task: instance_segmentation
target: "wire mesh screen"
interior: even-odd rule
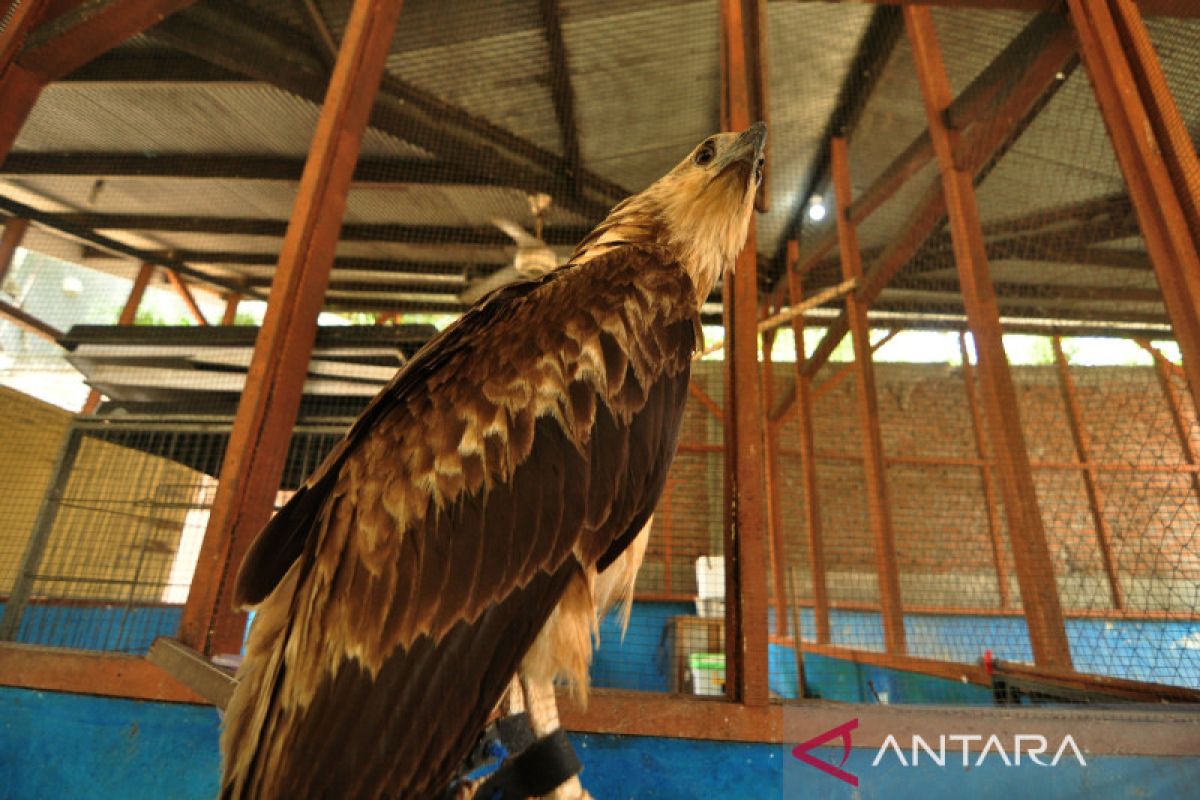
[[[52,646],[143,653],[157,636],[176,634],[218,483],[217,478],[227,445],[231,420],[158,417],[95,421],[81,416],[71,423],[45,483],[38,482],[11,496],[17,506],[36,510],[21,548],[6,547],[1,591],[7,596],[0,624],[0,639]],[[292,440],[279,503],[312,471],[339,439],[348,420],[298,426]]]
[[[966,318],[937,166],[929,141],[913,52],[904,35],[875,37],[877,71],[849,75],[843,92],[867,97],[848,131],[852,198],[846,200],[869,290],[873,382],[865,383],[849,344],[853,336],[834,307],[809,316],[805,407],[788,409],[771,432],[781,456],[784,547],[798,581],[799,625],[809,695],[875,702],[992,702],[990,664],[1046,664],[1054,648],[1067,668],[1091,675],[1195,688],[1199,680],[1193,642],[1200,619],[1194,561],[1188,549],[1196,528],[1192,451],[1196,425],[1160,291],[1087,75],[1075,57],[1067,21],[1055,16],[937,9],[933,17],[955,100],[945,115],[961,137],[955,163],[973,171],[979,219],[1001,324],[990,334],[1000,349],[979,355]],[[827,179],[814,181],[797,264],[809,289],[831,285],[845,277],[833,219],[824,218],[837,201]],[[880,653],[848,675],[843,648]],[[797,449],[807,425],[813,433],[816,457],[807,464]],[[869,467],[873,445],[883,460],[881,479]],[[1184,83],[1178,59],[1167,75]],[[776,392],[795,396],[789,376]],[[889,597],[888,572],[898,581]]]
[[[764,410],[773,457],[768,558],[770,688],[775,695],[875,701],[990,701],[990,688],[954,670],[986,656],[1029,663],[1047,630],[1026,627],[1030,593],[1060,608],[1071,665],[1085,674],[1196,687],[1200,597],[1193,538],[1200,509],[1196,414],[1147,249],[1065,16],[939,8],[932,13],[955,103],[944,114],[960,141],[956,163],[972,175],[1012,388],[996,385],[995,348],[979,357],[968,329],[957,262],[913,56],[898,7],[772,2],[766,6],[771,128],[768,210],[756,220],[762,291],[786,304],[786,240],[796,237],[803,295],[846,279],[835,220],[853,221],[862,265],[857,297],[870,309],[862,349],[874,350],[873,381],[863,382],[842,300],[811,311],[799,343],[786,325],[773,340],[774,371]],[[135,651],[176,626],[214,494],[227,429],[242,393],[301,174],[351,3],[207,0],[186,9],[44,90],[0,172],[0,205],[8,239],[21,242],[0,286],[13,313],[0,320],[0,383],[46,402],[5,394],[37,468],[4,475],[11,501],[0,514],[0,584],[8,639]],[[710,2],[409,3],[405,4],[350,191],[279,501],[285,500],[377,390],[431,337],[492,288],[554,269],[615,203],[659,177],[720,124],[720,5]],[[627,631],[616,614],[603,622],[592,677],[597,686],[715,695],[723,693],[725,496],[722,363],[697,362],[676,461],[654,521]],[[1186,123],[1196,126],[1194,25],[1150,24]],[[846,136],[851,198],[835,196],[829,143]],[[925,659],[861,670],[846,650]],[[710,339],[721,339],[719,287],[701,310]],[[1016,440],[1030,465],[1027,487],[1012,483]],[[181,414],[215,420],[203,435],[180,423]],[[998,440],[997,404],[1018,413]]]

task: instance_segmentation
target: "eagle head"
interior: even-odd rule
[[[570,262],[582,264],[610,249],[629,243],[648,243],[665,247],[688,272],[695,286],[698,304],[702,304],[723,272],[732,265],[745,243],[755,195],[762,178],[767,128],[760,122],[739,133],[722,133],[708,137],[663,177],[639,193],[624,200],[578,246]]]
[[[662,178],[639,195],[657,215],[662,228],[661,238],[690,273],[701,300],[706,297],[720,275],[733,264],[745,243],[756,192],[762,178],[767,128],[760,122],[739,133],[722,133],[708,137]]]

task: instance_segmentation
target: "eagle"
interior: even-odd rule
[[[577,246],[569,262],[543,277],[503,287],[486,296],[422,348],[374,398],[336,447],[251,544],[235,579],[235,604],[257,610],[221,737],[223,798],[432,797],[444,791],[517,673],[545,681],[561,672],[585,685],[597,605],[630,593],[645,544],[646,530],[675,453],[694,353],[703,345],[699,309],[744,245],[763,163],[766,128],[760,122],[741,132],[710,135],[656,183],[623,201]]]

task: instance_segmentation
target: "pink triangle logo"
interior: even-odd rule
[[[851,748],[851,732],[857,728],[859,720],[855,718],[797,745],[792,751],[794,757],[826,773],[855,787],[859,786],[858,777],[842,769],[849,757]],[[811,754],[811,750],[837,738],[842,739],[843,751],[841,762],[835,766]]]

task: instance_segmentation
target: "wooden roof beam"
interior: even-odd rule
[[[108,178],[216,179],[259,181],[299,181],[305,162],[300,158],[219,153],[174,153],[154,154],[86,152],[18,152],[10,155],[3,165],[3,174],[39,176],[45,175]],[[419,184],[446,185],[495,186],[494,182],[446,163],[413,159],[368,159],[358,161],[353,179],[357,188]]]
[[[917,5],[952,9],[1001,10],[1011,10],[1031,12],[1055,11],[1059,6],[1059,0],[794,0],[794,2],[860,4],[866,3],[882,6],[894,6]],[[1151,16],[1192,17],[1200,17],[1200,5],[1193,0],[1138,0],[1137,5],[1143,14]]]
[[[57,219],[55,215],[40,211],[4,196],[0,196],[0,211],[29,220],[58,234],[120,257],[125,257],[176,271],[199,282],[230,291],[243,291],[244,287],[233,281],[225,280],[196,269],[175,257],[166,256],[120,242],[98,233],[94,229]]]
[[[575,110],[575,100],[562,26],[562,13],[559,0],[539,0],[539,11],[542,19],[544,36],[547,44],[550,64],[550,86],[555,113],[559,128],[563,156],[573,191],[577,197],[581,194],[580,176],[583,170],[580,143]]]
[[[145,231],[283,237],[288,224],[285,220],[253,218],[125,214],[68,213],[41,213],[42,220],[48,224],[104,230]],[[349,224],[342,227],[341,241],[393,242],[397,243],[474,245],[496,247],[512,247],[512,242],[504,233],[490,226],[473,227],[459,226],[387,224]],[[583,226],[552,226],[543,230],[543,238],[547,244],[567,247],[576,245],[591,229]]]
[[[31,33],[17,61],[24,68],[37,75],[44,83],[57,80],[136,35],[145,31],[173,14],[194,4],[196,0],[83,0],[61,15],[42,24]]]
[[[370,116],[371,126],[424,149],[445,161],[492,182],[514,186],[526,191],[554,193],[565,167],[562,159],[505,130],[477,118],[435,96],[386,74]],[[304,35],[273,22],[265,26],[250,8],[220,0],[211,0],[157,26],[149,35],[157,41],[220,66],[273,85],[314,102],[321,102],[329,74],[320,57],[312,52]],[[628,194],[624,189],[585,171],[579,178],[590,194],[584,198],[557,196],[558,204],[592,219],[602,218],[614,202]]]

